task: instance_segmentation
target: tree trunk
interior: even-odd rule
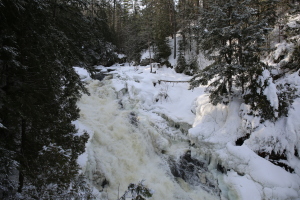
[[[115,19],[116,15],[115,17],[116,13],[116,0],[114,0],[113,7],[113,30],[115,30]]]
[[[150,73],[152,73],[152,60],[151,53],[151,49],[150,44],[151,46],[150,42],[150,38],[148,36],[148,47],[150,59]]]
[[[206,9],[208,8],[208,4],[207,0],[203,0],[202,5],[203,8]]]
[[[191,26],[191,22],[189,19],[189,45],[190,53],[192,50],[192,37]]]
[[[19,181],[18,192],[21,193],[23,188],[24,182],[24,176],[23,172],[24,166],[24,157],[25,159],[24,151],[25,147],[26,131],[26,121],[27,120],[23,119],[21,121],[21,141],[20,156],[20,160],[19,177]]]
[[[173,10],[173,19],[174,33],[174,59],[176,59],[176,52],[177,54],[176,47],[176,16],[175,7],[175,3],[174,1]]]
[[[92,0],[92,19],[94,16],[94,0]]]
[[[54,3],[53,16],[54,20],[55,20],[57,13],[57,0],[55,0]]]
[[[183,46],[183,51],[185,56],[186,46],[186,37],[184,32],[182,32],[182,44],[185,44],[181,46]]]

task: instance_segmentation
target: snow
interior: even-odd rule
[[[261,188],[254,183],[249,176],[250,175],[242,176],[238,175],[237,173],[233,171],[229,171],[227,176],[224,177],[224,181],[228,186],[229,184],[229,191],[227,195],[228,195],[229,199],[241,199],[246,200],[261,199]],[[232,191],[236,191],[236,193],[234,192]]]
[[[293,199],[299,197],[298,193],[300,181],[298,176],[294,174],[289,173],[280,167],[276,166],[264,159],[260,157],[245,145],[241,146],[234,146],[228,143],[226,147],[226,153],[229,160],[229,167],[233,169],[241,174],[247,174],[243,176],[239,176],[240,182],[242,185],[244,181],[251,183],[247,185],[253,186],[257,184],[256,188],[261,189],[262,187],[264,191],[260,191],[260,198],[254,198],[257,199]],[[236,182],[236,174],[232,173],[228,173],[228,177],[231,181]],[[256,189],[252,191],[257,193]],[[273,193],[269,193],[270,189]]]
[[[258,156],[255,152],[262,150],[269,152],[273,151],[282,153],[284,149],[288,152],[294,152],[294,146],[299,146],[299,127],[300,113],[298,99],[294,104],[295,109],[292,109],[288,118],[282,118],[276,124],[269,122],[262,124],[258,122],[256,117],[244,116],[240,111],[247,108],[237,100],[225,105],[214,106],[209,103],[207,95],[203,95],[198,97],[197,101],[196,116],[193,128],[189,130],[189,135],[192,141],[204,151],[217,159],[226,169],[230,170],[223,181],[230,193],[223,190],[223,195],[230,199],[249,199],[249,193],[255,197],[251,196],[252,199],[299,199],[300,195],[299,190],[300,183],[299,170],[299,159],[290,153],[288,160],[289,165],[293,167],[296,173],[290,173],[285,170]],[[241,146],[235,146],[236,139],[240,137],[249,130],[249,125],[252,130],[250,138]]]
[[[97,65],[99,66],[95,66],[94,65],[95,69],[102,71],[100,72],[107,72],[108,71],[108,67],[105,67],[101,65]]]
[[[78,162],[86,176],[91,180],[100,194],[100,199],[112,199],[116,199],[118,190],[125,191],[130,182],[136,183],[145,178],[145,185],[154,190],[153,199],[179,199],[196,200],[200,199],[245,200],[271,200],[300,199],[300,158],[295,155],[295,151],[300,152],[300,97],[296,98],[292,104],[287,117],[281,117],[276,123],[268,121],[262,122],[259,116],[249,115],[250,107],[239,99],[235,99],[227,105],[221,105],[213,106],[210,102],[204,86],[189,90],[189,81],[192,77],[175,73],[174,69],[164,67],[152,69],[156,73],[150,73],[150,66],[131,66],[127,63],[123,66],[116,65],[109,68],[114,70],[112,80],[105,80],[101,82],[91,79],[87,71],[77,67],[73,67],[87,85],[92,96],[83,95],[78,105],[81,110],[80,119],[74,123],[78,129],[78,135],[86,131],[91,135],[86,147],[86,152],[78,157]],[[219,195],[208,193],[202,189],[190,185],[181,178],[174,179],[164,158],[168,155],[176,160],[187,151],[191,149],[192,157],[209,163],[208,168],[218,183],[221,191]],[[277,88],[279,84],[286,84],[297,89],[296,95],[300,96],[300,82],[299,71],[284,76],[275,83],[269,71],[264,70],[260,79],[262,84],[266,82],[266,87],[263,92],[267,97],[275,111],[279,108]],[[264,61],[275,68],[292,58],[290,53],[278,63],[273,62],[286,52],[291,52],[293,44],[281,40],[281,44],[273,44],[277,49]],[[287,160],[278,160],[295,170],[291,173],[259,156],[258,152],[285,154]],[[203,68],[211,63],[200,54],[197,58],[200,68]],[[251,134],[240,147],[236,145],[236,140],[247,135]],[[176,63],[172,52],[169,60],[173,67]],[[104,179],[109,180],[109,186],[101,188]],[[142,55],[142,59],[149,58],[149,52],[145,51]],[[108,68],[97,66],[96,68],[106,72]],[[218,165],[224,168],[223,172],[217,171]],[[180,126],[181,131],[185,134],[174,128],[175,124]],[[169,37],[169,44],[173,46],[173,40]],[[291,22],[287,26],[294,27],[295,23]],[[196,55],[187,55],[187,59],[191,58]],[[130,119],[137,122],[136,126]],[[160,154],[164,151],[165,155]]]
[[[119,59],[126,57],[127,56],[123,54],[119,54],[117,55]]]
[[[296,28],[300,27],[300,23],[299,25],[300,20],[300,16],[298,15],[293,15],[289,17],[289,22],[288,20],[287,26],[291,28]]]
[[[153,101],[156,92],[160,90],[159,84],[154,88],[153,81],[157,82],[158,78],[174,78],[177,76],[167,68],[157,69],[157,74],[151,74],[149,67],[142,67],[136,72],[133,67],[126,66],[117,69],[118,73],[114,79],[101,82],[96,80],[87,82],[89,91],[92,96],[84,95],[78,103],[81,110],[79,128],[81,123],[88,128],[91,136],[90,140],[86,146],[86,153],[79,157],[78,161],[82,167],[82,170],[100,191],[104,179],[108,180],[110,184],[101,195],[101,198],[105,199],[107,193],[112,198],[116,199],[120,187],[120,195],[127,187],[132,182],[136,183],[145,179],[145,184],[154,191],[153,199],[188,199],[194,195],[194,199],[215,199],[211,195],[204,191],[193,190],[189,187],[190,193],[185,193],[169,174],[168,167],[157,153],[163,150],[168,150],[170,145],[169,140],[164,137],[152,126],[148,123],[156,121],[158,126],[161,119],[155,112],[166,113],[174,113],[176,117],[186,121],[193,119],[193,115],[190,110],[180,113],[183,109],[176,110],[174,105],[162,109],[162,105],[167,103],[176,104],[176,102],[162,100],[162,102],[157,102]],[[138,114],[139,127],[136,127],[130,123],[129,115],[133,112]],[[120,110],[120,105],[117,97],[121,97],[123,88],[127,88],[127,93],[123,95],[122,102],[124,108]],[[183,84],[177,91],[182,91],[187,90],[187,84]],[[186,80],[190,77],[180,76],[176,80]],[[170,89],[170,99],[174,97],[174,92]],[[196,94],[191,92],[193,95],[192,100]],[[180,106],[184,105],[180,100]],[[159,104],[160,108],[155,107]]]
[[[233,100],[228,106],[223,105],[213,106],[209,103],[207,95],[202,95],[197,100],[197,115],[192,129],[189,130],[190,139],[204,150],[201,151],[207,151],[217,158],[221,164],[231,172],[227,174],[224,182],[230,190],[236,191],[233,195],[232,191],[225,195],[230,199],[249,199],[249,192],[254,195],[255,199],[299,199],[300,195],[299,190],[300,183],[299,172],[299,159],[290,153],[288,160],[289,165],[295,168],[296,173],[290,173],[281,168],[258,156],[254,151],[264,150],[268,152],[274,151],[282,153],[284,149],[285,151],[294,153],[293,146],[299,146],[299,121],[300,113],[298,99],[294,104],[295,109],[292,109],[288,118],[282,118],[276,124],[269,122],[260,124],[255,117],[239,115],[240,108],[245,109],[245,105]],[[253,131],[249,139],[245,141],[244,146],[235,146],[234,142],[243,132],[247,132],[249,125]],[[236,172],[240,174],[246,174],[243,176],[237,176]]]
[[[161,81],[159,84],[159,80],[178,81],[189,81],[191,77],[180,74],[176,74],[173,69],[162,67],[164,68],[153,69],[157,72],[154,74],[150,72],[149,65],[145,67],[139,67],[139,71],[135,71],[132,67],[123,67],[118,69],[118,73],[120,77],[117,79],[113,79],[113,83],[116,90],[118,92],[126,86],[131,97],[139,99],[139,103],[143,104],[147,110],[169,116],[174,120],[187,123],[192,124],[195,115],[191,111],[191,106],[194,100],[199,94],[203,93],[204,88],[199,88],[193,91],[189,90],[189,84],[186,82],[180,82],[168,83]],[[164,95],[167,95],[166,99]],[[135,106],[141,106],[139,104]]]
[[[136,182],[145,179],[148,186],[155,191],[153,199],[180,199],[188,199],[186,195],[193,199],[199,199],[198,195],[211,199],[219,199],[209,195],[202,191],[200,194],[188,187],[184,181],[178,179],[178,185],[169,176],[164,162],[155,152],[163,150],[176,157],[182,155],[189,147],[182,143],[175,144],[158,130],[165,130],[171,137],[184,138],[173,131],[167,131],[168,125],[163,123],[161,116],[166,116],[168,120],[190,126],[187,136],[195,146],[192,150],[195,157],[208,155],[211,159],[210,168],[218,180],[221,191],[221,199],[300,199],[300,159],[294,156],[294,146],[300,153],[300,124],[300,99],[296,99],[288,117],[280,119],[276,124],[267,121],[261,125],[258,117],[248,115],[249,107],[237,99],[226,105],[213,106],[209,101],[208,95],[204,91],[206,87],[199,87],[189,91],[189,84],[185,82],[159,82],[159,80],[180,81],[189,81],[191,77],[175,73],[173,69],[163,67],[154,69],[155,73],[150,73],[150,66],[136,68],[128,65],[122,66],[113,66],[116,70],[112,80],[101,82],[88,80],[84,70],[77,70],[88,84],[91,96],[84,95],[78,104],[81,110],[81,116],[76,125],[81,133],[86,129],[91,137],[87,145],[87,151],[79,157],[78,161],[83,170],[91,180],[101,183],[102,179],[91,173],[101,169],[99,173],[109,179],[111,186],[107,189],[109,194],[117,195],[118,185],[125,190],[129,182]],[[288,160],[284,161],[296,171],[291,173],[259,156],[255,153],[262,150],[269,152],[273,150],[281,153],[286,150]],[[143,127],[142,133],[133,128],[127,119],[130,112],[138,112],[138,121]],[[277,103],[273,85],[266,92],[272,104],[276,107]],[[288,82],[298,86],[300,82],[298,72],[289,76]],[[235,140],[251,132],[250,136],[242,146],[235,146]],[[218,162],[226,169],[227,173],[223,174],[215,170]],[[268,79],[271,75],[264,71],[262,78]],[[117,99],[122,99],[122,110],[119,103]],[[155,129],[151,124],[156,124]]]
[[[150,55],[151,53],[151,58],[153,58],[154,57],[152,49],[152,47],[150,47],[150,51],[151,51],[150,53],[148,49],[143,52],[142,53],[141,60],[146,59],[150,59]]]
[[[82,81],[86,81],[91,80],[91,78],[87,70],[80,67],[73,67],[76,72],[80,77],[80,78]]]
[[[261,83],[267,82],[267,86],[264,90],[263,92],[266,96],[269,101],[271,106],[275,109],[278,109],[279,104],[278,100],[277,91],[276,85],[273,82],[273,80],[270,74],[270,71],[268,70],[264,70],[262,73]]]
[[[241,121],[238,110],[239,112],[240,102],[231,102],[228,106],[220,104],[214,107],[209,101],[209,97],[205,94],[198,97],[197,102],[196,117],[193,126],[193,128],[189,130],[190,139],[196,143],[203,142],[212,145],[218,145],[219,148],[224,147],[227,142],[231,141],[235,141],[239,135],[239,124]]]
[[[0,123],[0,128],[5,128],[5,126],[4,125]]]
[[[88,133],[89,135],[89,139],[88,144],[89,144],[92,137],[93,137],[94,131],[88,127],[84,125],[81,121],[77,120],[72,123],[76,126],[77,132],[76,136],[79,136],[85,134],[83,133]],[[83,171],[85,170],[86,163],[88,160],[88,155],[86,151],[78,157],[77,162]],[[83,72],[85,72],[84,69]]]

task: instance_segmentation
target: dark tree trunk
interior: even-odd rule
[[[24,182],[24,175],[23,173],[24,163],[23,159],[25,158],[24,151],[25,147],[26,133],[26,121],[27,120],[23,119],[21,121],[21,139],[20,158],[20,162],[19,177],[19,181],[18,192],[21,193],[23,188]]]
[[[175,3],[173,6],[173,19],[174,33],[174,59],[176,59],[176,52],[177,54],[176,47],[176,16],[175,7]]]

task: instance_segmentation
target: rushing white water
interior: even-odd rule
[[[121,106],[119,102],[118,96],[109,79],[102,82],[93,79],[87,86],[91,96],[83,95],[78,104],[81,111],[79,122],[89,129],[91,136],[86,148],[86,158],[83,167],[83,171],[91,182],[99,191],[97,199],[104,199],[115,200],[122,195],[130,183],[137,183],[142,180],[145,180],[145,185],[154,191],[152,199],[159,200],[176,200],[174,199],[190,200],[219,199],[219,197],[205,191],[199,186],[192,186],[180,178],[176,178],[172,175],[168,161],[170,158],[176,160],[179,154],[181,155],[189,149],[188,141],[176,141],[169,138],[166,132],[175,131],[170,126],[167,130],[164,125],[159,125],[159,122],[155,122],[143,112],[129,106]],[[164,127],[163,131],[161,127]]]

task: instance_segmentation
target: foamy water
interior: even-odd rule
[[[100,195],[96,199],[118,199],[124,192],[130,183],[137,183],[142,180],[145,180],[144,184],[155,192],[151,199],[158,200],[167,200],[184,199],[188,200],[219,199],[199,188],[196,188],[189,185],[182,180],[173,178],[167,163],[168,156],[181,149],[183,151],[188,148],[188,144],[183,142],[175,143],[161,133],[158,128],[154,128],[149,117],[143,111],[143,115],[139,110],[121,108],[117,95],[109,80],[101,82],[93,80],[89,83],[87,87],[91,95],[83,95],[77,106],[81,109],[79,121],[90,130],[92,136],[87,144],[86,153],[86,162],[83,167],[83,171],[91,182],[98,190]],[[137,126],[130,122],[130,117],[134,113],[134,118],[140,119]],[[168,148],[167,155],[158,153],[164,148]]]

